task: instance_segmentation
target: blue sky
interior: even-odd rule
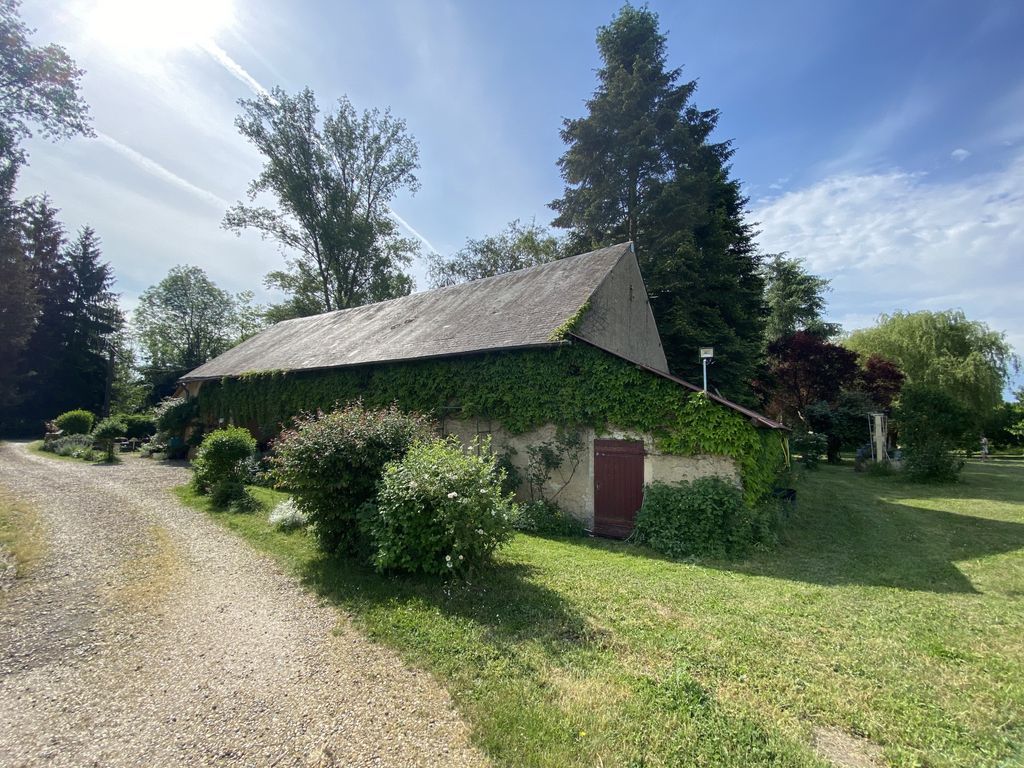
[[[23,195],[48,191],[72,228],[90,222],[102,237],[126,304],[178,263],[199,264],[229,290],[254,289],[263,300],[262,274],[282,264],[277,250],[253,236],[235,237],[218,227],[225,205],[240,198],[261,162],[232,127],[237,101],[259,86],[313,87],[323,105],[344,94],[359,108],[390,106],[420,142],[422,190],[395,201],[394,208],[435,249],[449,254],[470,238],[493,233],[513,218],[551,220],[547,203],[562,192],[556,162],[563,149],[558,133],[562,117],[579,116],[595,82],[595,28],[611,20],[620,3],[293,2],[193,0],[162,4],[179,10],[153,25],[143,12],[135,25],[125,23],[118,0],[25,1],[22,15],[39,30],[37,40],[61,42],[85,70],[84,93],[93,110],[97,139],[30,144],[31,164],[20,181]],[[735,140],[734,174],[743,182],[766,251],[787,250],[833,281],[830,311],[848,330],[870,324],[881,311],[958,308],[1006,333],[1017,349],[1024,351],[1024,49],[1024,7],[1018,2],[651,3],[668,35],[670,63],[699,82],[696,104],[721,109],[718,137]],[[422,264],[413,271],[424,288]]]

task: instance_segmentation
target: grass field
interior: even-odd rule
[[[811,746],[822,731],[860,736],[881,748],[882,761],[901,766],[1007,766],[1024,764],[1024,465],[973,462],[956,486],[924,487],[828,466],[804,476],[799,485],[799,506],[788,522],[779,549],[742,561],[669,562],[630,545],[597,540],[552,540],[520,535],[501,553],[497,568],[470,585],[382,575],[319,555],[305,532],[279,533],[267,526],[264,515],[216,513],[214,517],[278,559],[373,637],[396,648],[409,662],[429,669],[446,685],[481,745],[499,765],[564,766],[683,766],[826,765]],[[205,501],[180,488],[182,499],[202,507]],[[267,506],[281,496],[257,488]]]

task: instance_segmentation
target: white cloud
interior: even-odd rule
[[[962,162],[973,154],[968,150],[963,148],[957,148],[952,151],[950,155],[951,159],[957,162]]]
[[[836,175],[761,203],[753,212],[762,229],[761,244],[768,252],[783,251],[806,260],[810,269],[832,280],[831,315],[851,328],[867,325],[878,313],[902,310],[961,308],[970,316],[1005,332],[1017,350],[1024,351],[1024,198],[1024,153],[1017,153],[1000,170],[953,181],[932,182],[927,175],[895,170],[886,173]]]

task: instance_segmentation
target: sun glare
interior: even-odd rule
[[[120,49],[167,51],[199,45],[213,40],[217,33],[230,26],[234,18],[232,0],[98,0],[90,13],[89,28],[93,35],[112,47]]]

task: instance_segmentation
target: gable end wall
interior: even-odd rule
[[[620,259],[591,297],[589,309],[573,334],[611,352],[661,371],[668,371],[667,362],[643,280],[635,255],[631,251]]]

